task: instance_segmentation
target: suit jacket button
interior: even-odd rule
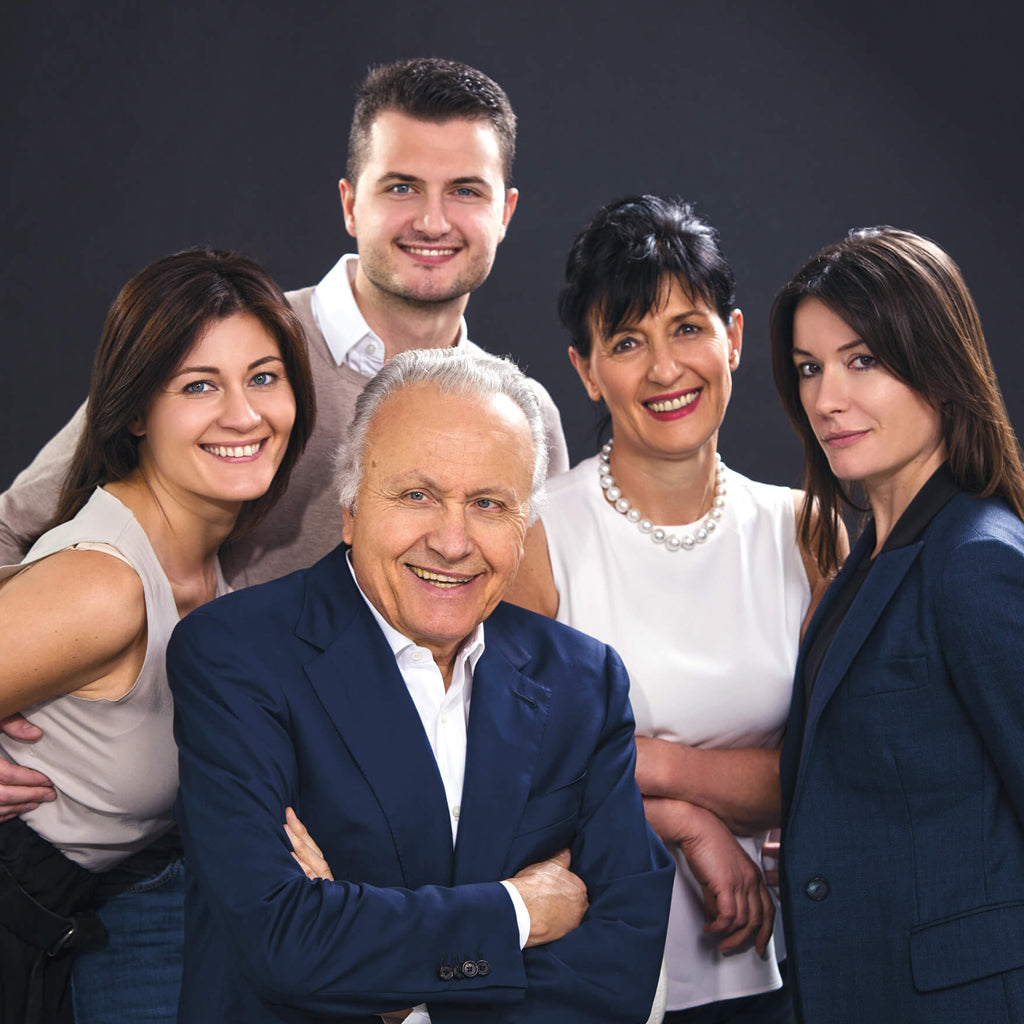
[[[821,901],[827,898],[830,892],[830,888],[827,879],[819,876],[814,876],[806,883],[804,891],[806,896],[813,901]]]
[[[454,973],[452,967],[447,964],[442,964],[438,969],[438,976],[441,981],[448,981],[452,980]]]
[[[476,962],[476,967],[478,976],[485,976],[490,973],[491,967],[490,962],[484,959],[481,959]]]
[[[453,975],[456,980],[462,980],[464,976],[463,969],[461,964],[456,963],[451,968]]]
[[[462,972],[466,978],[474,978],[478,973],[478,968],[476,962],[467,960],[461,966]]]

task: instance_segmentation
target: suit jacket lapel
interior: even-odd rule
[[[870,545],[874,543],[874,528],[863,531],[834,580],[827,589],[814,613],[802,639],[794,674],[794,686],[780,766],[784,803],[788,798],[795,778],[807,723],[807,703],[804,677],[807,654],[821,625],[854,568],[869,553]]]
[[[546,686],[522,674],[517,666],[525,664],[528,656],[495,624],[486,623],[486,649],[474,672],[463,795],[455,855],[454,883],[460,884],[501,879],[509,869],[508,855],[531,788],[536,759],[547,720],[551,694]]]
[[[872,630],[920,552],[924,542],[918,542],[878,556],[834,637],[818,673],[808,706],[802,746],[801,767],[812,742],[815,730],[822,713],[849,669],[852,662],[867,640]],[[867,557],[858,544],[857,553]]]
[[[407,887],[446,882],[452,874],[452,843],[448,808],[441,779],[423,727],[390,648],[357,591],[340,548],[309,572],[305,604],[296,633],[323,651],[306,665],[306,674],[330,718],[377,799],[388,821]],[[330,572],[316,572],[334,558]]]

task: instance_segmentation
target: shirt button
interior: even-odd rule
[[[369,342],[367,346],[367,352],[372,355],[376,353],[377,349],[377,346],[375,342]]]
[[[805,886],[805,895],[810,899],[814,901],[822,901],[828,897],[830,889],[827,879],[817,876],[808,880]]]
[[[421,651],[417,650],[412,653],[412,660],[417,661],[421,661],[423,656]]]
[[[446,712],[442,712],[441,716],[441,720],[442,724],[447,724],[448,720],[448,716]]]
[[[456,819],[460,818],[461,807],[457,805],[452,807],[452,816]]]

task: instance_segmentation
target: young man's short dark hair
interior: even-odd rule
[[[392,110],[420,120],[438,122],[461,118],[485,120],[491,124],[499,139],[506,187],[510,186],[515,149],[516,119],[506,94],[497,83],[481,72],[465,64],[438,58],[414,58],[395,62],[371,69],[358,90],[349,137],[347,177],[354,185],[365,161],[371,126],[381,113]]]

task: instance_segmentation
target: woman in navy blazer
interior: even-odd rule
[[[782,290],[771,311],[774,376],[785,407],[805,446],[806,489],[819,505],[819,527],[803,516],[801,538],[814,546],[823,571],[836,570],[840,510],[863,494],[872,513],[859,540],[826,594],[803,640],[781,765],[783,800],[783,904],[797,1013],[807,1024],[857,1022],[1004,1022],[1024,1020],[1024,475],[1019,447],[999,392],[974,303],[955,264],[937,244],[892,227],[860,230],[815,256]]]

